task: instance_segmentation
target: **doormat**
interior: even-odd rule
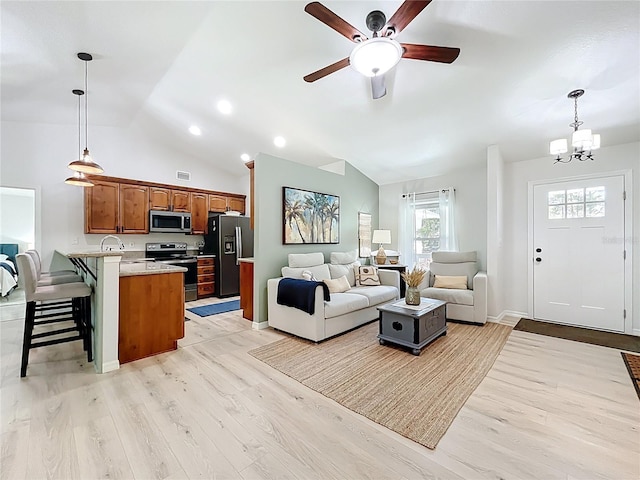
[[[241,309],[239,299],[230,301],[212,304],[198,307],[188,308],[187,310],[201,317],[204,317],[218,314]]]
[[[620,352],[624,361],[639,399],[640,399],[640,356],[624,352]]]
[[[521,331],[554,337],[623,350],[640,353],[640,337],[635,336],[602,331],[570,326],[556,324],[523,318],[521,318],[514,328],[514,330]]]

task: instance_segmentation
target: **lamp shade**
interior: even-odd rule
[[[375,37],[358,44],[353,50],[349,58],[350,64],[355,70],[368,77],[372,77],[377,75],[381,75],[393,68],[399,61],[403,54],[403,50],[400,44],[396,41],[392,39],[384,37]]]
[[[554,140],[550,142],[550,154],[554,155],[558,155],[564,153],[568,151],[567,147],[568,143],[566,138],[562,139],[560,139]]]
[[[389,230],[374,230],[373,233],[372,239],[372,243],[385,244],[390,244],[391,242],[391,231]]]
[[[590,150],[593,142],[592,137],[592,131],[589,129],[575,130],[572,136],[572,146],[581,150]]]
[[[93,187],[94,185],[84,174],[84,173],[76,171],[73,175],[65,180],[65,183],[71,185],[85,187]]]

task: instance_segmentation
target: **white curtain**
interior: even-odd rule
[[[453,187],[448,187],[450,188],[442,189],[439,193],[440,221],[440,251],[459,251],[458,240],[455,229],[455,191]]]
[[[400,262],[406,265],[410,269],[416,264],[415,239],[415,192],[401,195],[399,210],[398,246],[400,255]]]

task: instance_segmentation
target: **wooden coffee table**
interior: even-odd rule
[[[434,299],[421,298],[421,306],[407,306],[404,300],[397,300],[376,308],[379,310],[379,343],[384,346],[387,342],[411,348],[414,355],[419,355],[422,349],[437,338],[447,333],[445,310],[446,302]]]

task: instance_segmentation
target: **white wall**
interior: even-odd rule
[[[633,231],[626,234],[627,251],[633,250],[633,317],[632,327],[635,335],[640,335],[640,259],[640,210],[637,203],[640,198],[640,142],[602,148],[595,152],[595,160],[583,162],[573,161],[567,164],[554,164],[551,156],[525,161],[505,164],[504,173],[505,194],[504,199],[504,274],[502,284],[504,288],[505,310],[529,316],[529,302],[528,267],[532,257],[528,249],[528,185],[530,181],[564,178],[606,172],[632,170],[632,193],[625,206],[632,209],[633,221]]]
[[[477,251],[480,265],[482,269],[486,268],[487,236],[487,170],[485,166],[479,166],[457,171],[444,175],[380,186],[380,205],[379,228],[392,230],[392,243],[389,249],[398,250],[399,209],[400,198],[403,193],[431,191],[451,186],[456,189],[456,227],[458,234],[460,251]]]
[[[493,145],[488,148],[487,155],[487,254],[488,316],[494,318],[499,317],[504,309],[503,263],[504,237],[504,162],[498,146]]]
[[[41,232],[36,232],[36,248],[41,251],[45,265],[50,264],[54,249],[71,250],[98,244],[102,235],[84,235],[84,211],[83,188],[66,185],[64,181],[72,172],[67,167],[68,163],[78,157],[77,126],[1,122],[1,182],[3,186],[22,187],[40,189],[41,221]],[[236,193],[249,195],[249,170],[245,176],[238,177],[225,173],[198,159],[161,146],[133,128],[120,128],[91,126],[90,149],[93,157],[105,170],[105,175],[147,181]],[[193,245],[201,236],[151,234],[147,235],[122,235],[128,249],[143,250],[145,242],[164,241],[186,241]],[[177,169],[191,172],[193,181],[185,182],[174,179]]]

